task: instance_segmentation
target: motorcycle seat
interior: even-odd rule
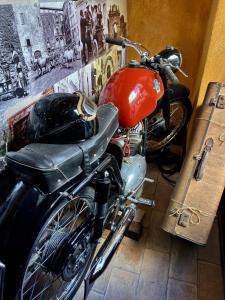
[[[6,156],[6,162],[8,167],[26,182],[32,183],[44,193],[51,193],[58,189],[63,185],[73,179],[84,171],[86,166],[91,165],[100,158],[107,148],[108,144],[118,127],[118,110],[113,104],[107,104],[99,107],[97,111],[97,116],[99,125],[99,129],[97,134],[89,139],[75,144],[46,144],[36,143],[28,145],[16,152],[8,152]]]

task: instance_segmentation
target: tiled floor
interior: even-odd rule
[[[221,267],[219,246],[218,227],[216,220],[207,247],[199,247],[191,243],[184,240],[172,237],[168,234],[160,229],[161,220],[166,209],[173,189],[170,184],[161,177],[156,167],[150,166],[148,172],[148,176],[155,179],[155,183],[150,186],[146,186],[144,192],[146,196],[157,201],[155,209],[145,208],[146,212],[144,222],[144,230],[141,240],[138,242],[125,238],[116,254],[104,274],[96,282],[87,300],[165,300],[224,300],[223,281]],[[81,292],[74,299],[82,299]]]

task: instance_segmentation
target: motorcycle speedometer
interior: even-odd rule
[[[166,49],[162,50],[159,54],[162,58],[168,60],[173,67],[174,65],[174,67],[173,71],[175,72],[179,66],[179,68],[180,68],[182,64],[182,57],[181,53],[178,49],[171,46],[168,46]]]

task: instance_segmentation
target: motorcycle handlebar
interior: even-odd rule
[[[179,81],[177,77],[174,73],[169,65],[164,65],[162,68],[162,69],[164,73],[170,81],[174,84],[179,84]]]
[[[112,38],[107,36],[105,39],[106,43],[107,43],[120,46],[125,47],[125,44],[123,39],[117,38]]]
[[[139,54],[142,58],[142,63],[146,65],[149,64],[149,66],[155,64],[157,70],[161,69],[161,72],[165,74],[168,79],[174,84],[179,84],[179,81],[177,77],[174,73],[169,63],[161,62],[161,58],[159,61],[158,59],[158,55],[154,57],[155,56],[151,57],[150,56],[146,49],[140,44],[131,41],[125,38],[111,38],[110,36],[106,36],[105,39],[106,43],[113,44],[113,45],[122,46],[123,48],[127,47],[134,48]],[[145,49],[145,51],[142,50]]]

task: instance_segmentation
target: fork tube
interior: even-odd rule
[[[169,129],[170,125],[170,107],[169,96],[169,92],[168,81],[164,73],[160,75],[161,77],[163,82],[164,88],[164,92],[162,104],[163,114],[163,116],[165,120],[165,124],[167,129]]]

